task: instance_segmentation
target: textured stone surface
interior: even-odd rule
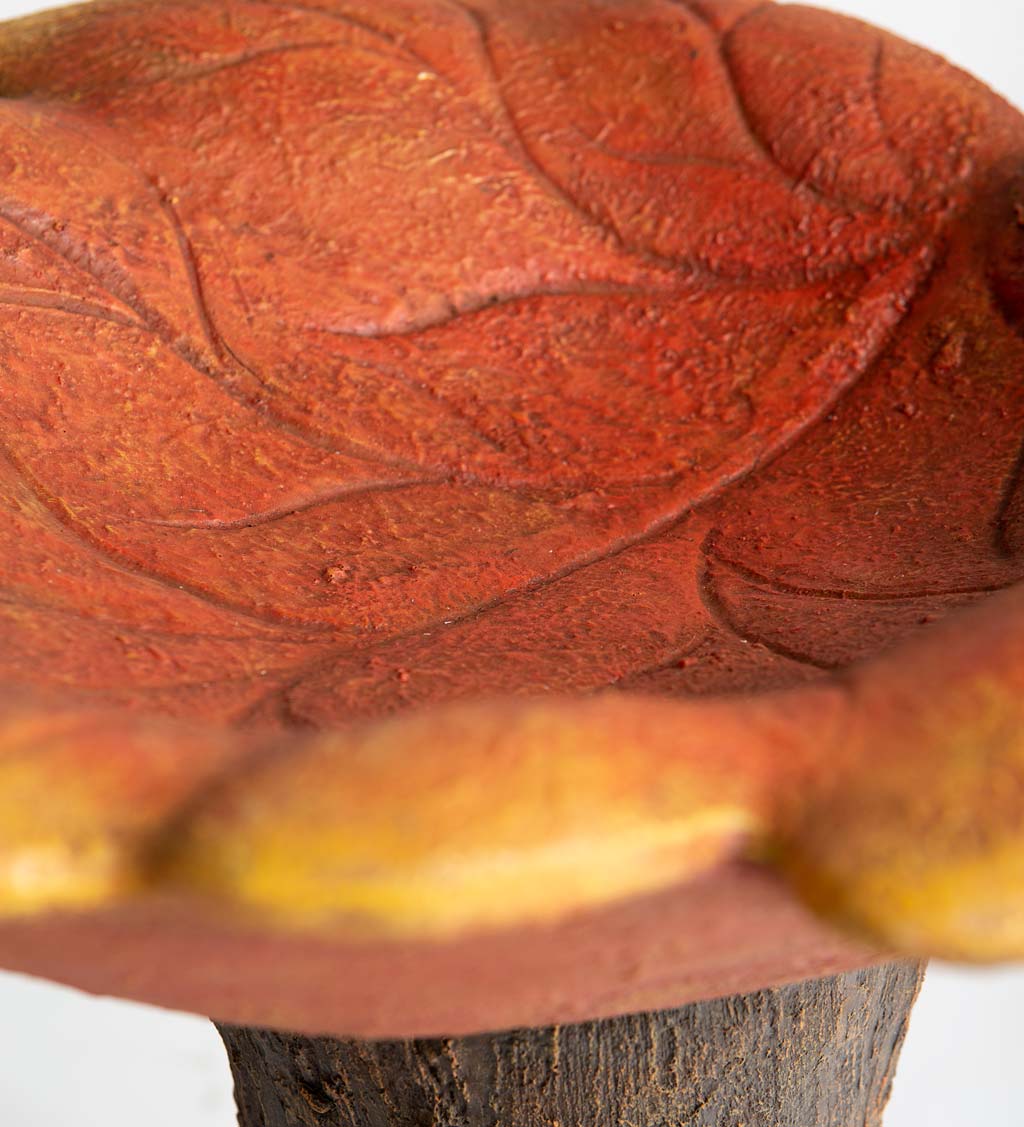
[[[640,0],[156,0],[91,4],[5,26],[0,46],[0,964],[259,1025],[404,1036],[607,1016],[864,965],[892,950],[1002,959],[1024,950],[1022,476],[1024,417],[1024,127],[1016,110],[939,59],[860,23],[793,5]],[[840,937],[800,907],[780,873],[823,915],[862,939]]]

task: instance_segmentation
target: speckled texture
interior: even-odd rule
[[[1024,124],[1011,106],[935,57],[861,24],[801,7],[715,0],[317,1],[91,3],[0,31],[0,630],[0,960],[6,965],[235,1019],[343,1032],[428,1033],[619,1012],[641,994],[652,1007],[866,963],[890,948],[994,959],[1022,951],[1019,631],[1024,560]],[[554,969],[579,943],[592,953],[632,911],[643,919],[601,979],[562,991]],[[865,940],[848,942],[806,917],[771,875],[770,910],[743,874],[751,860],[787,874],[804,898]],[[456,963],[475,966],[454,994],[431,993],[395,968]],[[719,880],[699,935],[672,914]],[[749,942],[753,922],[780,941],[760,958]],[[522,948],[519,977],[484,960]]]

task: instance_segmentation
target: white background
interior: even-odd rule
[[[0,974],[0,1125],[9,1127],[230,1127],[234,1122],[226,1057],[212,1028],[206,1021],[123,1003],[88,998],[70,990]],[[901,1062],[886,1127],[1024,1127],[1024,971],[974,972],[937,968],[930,971]],[[942,52],[1024,107],[1024,3],[1020,0],[819,0],[819,5],[865,18]],[[42,8],[41,3],[0,1],[0,16],[5,18]]]

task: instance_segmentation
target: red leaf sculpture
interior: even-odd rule
[[[1015,110],[943,61],[863,24],[809,9],[736,0],[229,0],[104,1],[8,25],[0,39],[0,444],[0,679],[0,958],[6,965],[238,1020],[324,1031],[411,1035],[588,1016],[758,986],[867,961],[892,948],[994,958],[1024,952],[1023,596],[960,611],[1024,579],[1024,124]],[[816,905],[870,940],[856,945],[806,915],[769,866],[772,861]]]

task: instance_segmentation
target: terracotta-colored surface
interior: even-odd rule
[[[757,867],[733,864],[677,888],[551,923],[443,943],[363,942],[291,935],[204,920],[198,939],[195,915],[173,900],[124,905],[76,919],[55,917],[7,923],[0,932],[0,950],[5,967],[71,982],[86,989],[197,1011],[230,1022],[384,1037],[443,1034],[549,1024],[663,1007],[678,999],[698,1000],[842,971],[880,961],[878,950],[850,942],[814,919],[776,879]]]
[[[660,0],[388,0],[94,3],[0,31],[0,345],[5,373],[0,408],[0,963],[241,1021],[336,1032],[437,1033],[624,1011],[850,967],[889,949],[987,959],[1024,955],[1024,593],[1024,530],[1024,121],[992,93],[928,54],[861,24],[801,7]],[[816,923],[753,861],[777,868],[822,913],[869,938],[857,948]]]

